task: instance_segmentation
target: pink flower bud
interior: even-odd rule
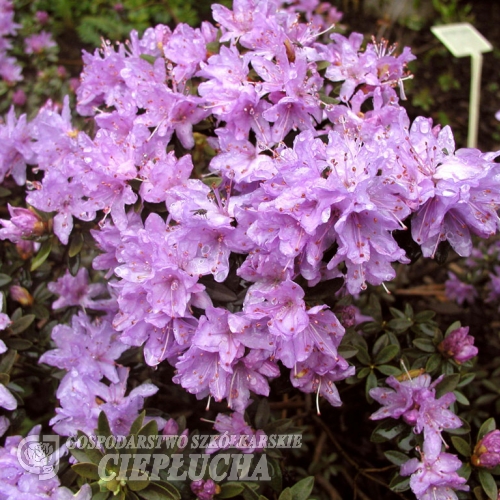
[[[47,12],[43,11],[38,11],[35,13],[35,17],[39,23],[43,25],[44,24],[48,21],[49,17],[49,15]]]
[[[445,357],[452,358],[459,364],[461,364],[469,360],[477,355],[478,350],[474,345],[474,337],[468,335],[469,327],[462,327],[451,332],[438,346],[438,348]]]
[[[471,459],[472,464],[478,467],[493,468],[500,464],[500,430],[496,429],[486,434],[476,445]]]
[[[23,106],[26,102],[27,98],[25,92],[21,89],[17,89],[14,93],[12,97],[12,102],[16,105]]]
[[[29,292],[23,287],[18,285],[14,285],[10,287],[10,292],[11,298],[19,303],[23,306],[31,306],[33,303],[33,298]]]

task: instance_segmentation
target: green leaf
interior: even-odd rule
[[[137,434],[139,431],[143,426],[143,422],[146,414],[146,410],[143,410],[136,419],[135,419],[130,428],[130,435],[135,434]]]
[[[361,364],[365,365],[370,365],[371,363],[371,359],[367,351],[367,350],[360,346],[356,349],[358,349],[358,353],[357,353],[356,357]]]
[[[76,276],[79,270],[81,261],[80,254],[77,254],[77,255],[73,257],[69,257],[69,256],[67,265],[71,275],[74,277]]]
[[[483,469],[479,469],[479,479],[482,487],[484,491],[490,500],[497,500],[498,496],[498,488],[495,481],[494,477],[490,473]]]
[[[465,386],[472,382],[474,379],[476,375],[475,373],[471,373],[467,374],[463,374],[460,383],[456,386],[460,388]]]
[[[78,254],[79,254],[83,246],[84,240],[82,233],[78,232],[72,236],[69,249],[68,252],[69,257],[74,257]]]
[[[370,438],[370,441],[376,443],[382,443],[390,440],[394,438],[400,434],[406,429],[406,425],[402,423],[398,423],[393,420],[383,420],[374,430]]]
[[[431,320],[435,317],[436,313],[433,311],[426,310],[421,312],[417,313],[414,318],[415,321],[421,323],[427,322]]]
[[[405,454],[401,452],[394,450],[389,450],[385,452],[384,453],[385,457],[392,463],[395,465],[399,466],[407,462],[409,459],[408,455]]]
[[[137,435],[142,435],[146,436],[146,438],[152,435],[156,436],[157,434],[158,436],[158,426],[156,421],[154,420],[150,420],[149,422],[140,429]]]
[[[394,319],[407,319],[407,316],[401,311],[393,307],[389,307],[389,310]]]
[[[98,471],[98,466],[95,464],[86,462],[88,463],[79,463],[72,465],[72,469],[79,475],[85,478],[95,480],[99,480],[100,478]]]
[[[150,64],[154,64],[155,60],[156,62],[156,57],[153,56],[148,54],[141,54],[140,57],[142,59],[150,63]]]
[[[11,282],[12,280],[12,279],[9,275],[1,273],[0,274],[0,287],[1,287]]]
[[[427,373],[431,373],[438,369],[441,363],[441,355],[437,353],[435,353],[431,355],[427,361],[425,369]]]
[[[492,416],[482,424],[478,432],[478,440],[482,439],[485,435],[492,431],[496,429],[496,424],[495,420]]]
[[[452,332],[462,327],[460,321],[456,321],[449,326],[444,335],[445,337],[449,335]]]
[[[83,463],[92,462],[92,461],[85,451],[81,449],[73,447],[69,450],[71,454],[77,461],[78,462]]]
[[[278,460],[269,457],[267,461],[268,465],[268,471],[271,478],[270,484],[272,489],[277,493],[281,492],[283,488],[282,481],[282,474],[280,465]]]
[[[375,357],[374,362],[376,365],[380,365],[385,364],[393,359],[397,355],[399,351],[399,347],[391,344],[383,348]]]
[[[377,387],[378,383],[377,376],[372,370],[366,379],[365,394],[368,402],[371,403],[373,400],[369,394],[370,390]]]
[[[33,314],[28,314],[23,316],[15,321],[10,325],[10,329],[14,335],[16,335],[23,332],[24,331],[32,324],[35,319],[35,315]]]
[[[293,496],[290,488],[288,487],[284,489],[280,495],[278,500],[293,500]]]
[[[20,351],[28,349],[33,346],[32,342],[28,340],[19,338],[8,338],[10,339],[5,339],[5,343],[8,348],[13,349]]]
[[[31,265],[30,269],[32,272],[39,268],[46,260],[50,254],[52,247],[52,238],[50,238],[44,241],[37,254],[33,259]]]
[[[224,499],[233,498],[239,495],[243,492],[245,488],[241,483],[233,482],[229,482],[221,485],[221,492],[217,496],[218,499]]]
[[[453,392],[457,386],[460,380],[460,375],[455,373],[444,377],[442,381],[436,386],[436,398],[439,398],[445,394],[449,392]]]
[[[391,365],[382,365],[375,368],[381,373],[387,376],[391,376],[391,375],[395,376],[399,376],[401,374],[401,370],[398,368]]]
[[[131,480],[127,479],[126,484],[127,482],[127,485],[132,491],[137,492],[141,491],[148,487],[150,485],[150,481],[146,479],[142,480]],[[137,471],[133,471],[132,469],[128,469],[126,475],[126,477],[130,477],[130,474],[134,472],[140,476],[142,473],[141,471],[140,475]]]
[[[103,491],[101,492],[97,492],[92,494],[92,500],[108,500],[111,493],[108,491]],[[112,496],[113,500],[115,499]]]
[[[423,352],[433,353],[436,351],[436,347],[431,339],[421,338],[417,338],[413,340],[413,345]]]
[[[464,418],[459,417],[461,421],[461,425],[459,428],[451,429],[445,429],[447,433],[454,435],[466,435],[470,434],[471,430],[470,423],[463,419]]]
[[[308,499],[311,493],[314,486],[314,478],[312,475],[301,480],[291,487],[292,497],[293,500],[299,500]]]
[[[372,369],[369,367],[365,367],[358,371],[357,375],[356,375],[358,379],[362,379],[366,377],[371,373]]]
[[[398,492],[402,492],[407,491],[410,487],[410,478],[408,477],[403,477],[398,474],[391,480],[389,486],[392,491]]]
[[[452,392],[455,395],[457,402],[465,406],[470,406],[470,402],[465,395],[461,392],[457,390],[456,390]]]
[[[471,447],[469,443],[462,438],[461,438],[457,436],[453,436],[452,435],[451,440],[454,446],[459,453],[465,457],[469,458],[471,455]]]
[[[399,319],[394,319],[390,320],[386,325],[397,333],[402,333],[412,326],[413,325],[413,321],[411,321],[406,318],[397,318]]]
[[[358,353],[358,349],[355,347],[349,344],[341,344],[338,349],[338,353],[343,357],[346,359],[349,359],[353,357]]]
[[[251,483],[246,482],[242,483],[245,489],[242,495],[245,500],[259,500],[259,496],[257,492],[254,490],[256,490],[258,486],[252,483]]]
[[[93,448],[87,448],[89,449],[84,449],[85,454],[87,455],[90,461],[94,464],[99,465],[99,464],[102,459],[104,455],[103,454],[99,449]]]
[[[6,197],[11,195],[12,193],[13,192],[8,189],[0,186],[0,197]]]
[[[256,413],[254,421],[255,421],[255,428],[260,429],[264,427],[268,423],[270,416],[270,408],[268,400],[264,396],[259,402]]]
[[[161,486],[158,482],[154,483],[150,483],[148,487],[142,491],[138,492],[138,496],[146,500],[180,500],[181,498],[179,491],[173,486],[167,483],[162,482]],[[163,487],[168,484],[169,488]]]
[[[374,344],[372,350],[372,356],[373,356],[377,355],[380,351],[390,343],[389,340],[387,333],[385,333],[378,338]]]
[[[105,412],[101,411],[98,418],[98,423],[97,430],[99,435],[103,436],[108,437],[112,435],[108,419]]]
[[[17,353],[17,351],[13,349],[10,349],[5,353],[1,359],[0,364],[0,372],[5,373],[10,373],[15,361]]]

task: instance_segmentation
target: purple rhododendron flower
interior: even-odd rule
[[[119,335],[112,327],[109,319],[99,318],[93,321],[83,313],[73,316],[71,326],[57,325],[52,331],[52,337],[58,349],[46,351],[40,358],[40,363],[45,363],[69,371],[74,370],[81,374],[96,380],[106,377],[110,382],[119,383],[119,378],[115,361],[128,347],[119,340]]]
[[[424,446],[424,453],[421,453],[421,460],[414,458],[405,463],[401,467],[400,474],[406,476],[411,474],[410,483],[410,487],[418,500],[457,500],[458,498],[453,490],[468,491],[469,487],[465,484],[467,480],[457,474],[456,470],[460,468],[462,463],[456,456],[448,453],[442,453],[431,458],[426,455]]]
[[[388,417],[397,418],[401,417],[407,423],[413,426],[416,433],[424,432],[424,441],[427,457],[431,459],[437,456],[441,451],[442,440],[441,435],[442,430],[458,428],[462,425],[461,420],[447,408],[455,401],[454,393],[447,393],[438,399],[435,398],[435,387],[444,376],[441,376],[432,383],[430,375],[424,374],[401,382],[391,375],[385,382],[394,389],[379,387],[370,390],[370,396],[384,406],[369,417],[373,420],[377,420]]]
[[[469,327],[461,327],[449,333],[438,346],[438,349],[447,357],[451,358],[458,363],[461,364],[475,357],[478,353],[478,349],[474,345],[474,337],[468,334],[469,330]]]
[[[88,280],[89,276],[88,272],[85,268],[81,268],[78,272],[76,276],[72,276],[68,271],[56,281],[48,284],[48,289],[59,297],[52,305],[53,310],[71,306],[81,306],[83,309],[88,308],[98,310],[115,310],[115,301],[111,299],[93,300],[96,297],[105,293],[107,289],[105,285],[101,283],[89,284]]]
[[[199,500],[212,500],[217,493],[219,492],[220,488],[211,478],[207,480],[197,480],[192,482],[190,486],[192,492],[196,495]]]
[[[23,436],[10,436],[6,438],[5,447],[0,447],[0,493],[5,500],[90,500],[92,496],[91,487],[87,484],[83,485],[76,495],[67,488],[60,486],[60,482],[57,476],[40,480],[38,475],[26,470],[26,466],[34,467],[40,467],[40,462],[36,459],[37,455],[32,454],[38,444],[37,440],[32,440],[28,446],[24,445],[22,449],[18,449],[23,440]],[[47,468],[54,465],[54,461],[58,460],[62,450],[52,450],[46,463]],[[28,438],[35,438],[40,432],[42,426],[35,426],[28,434]],[[19,458],[21,453],[24,467],[21,464]]]
[[[40,33],[28,36],[25,40],[25,53],[29,55],[34,54],[39,54],[44,51],[52,48],[57,46],[50,33],[43,31]]]
[[[472,284],[463,283],[454,273],[448,272],[449,279],[445,283],[445,291],[446,295],[449,300],[455,300],[459,305],[463,305],[466,301],[471,305],[477,297],[477,292],[475,288]]]

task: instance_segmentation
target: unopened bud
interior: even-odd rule
[[[500,464],[500,430],[495,429],[484,436],[475,446],[471,459],[472,464],[478,467],[493,468]]]
[[[31,306],[33,303],[33,298],[26,288],[16,285],[10,286],[10,292],[11,298],[19,303],[23,306]]]
[[[477,355],[478,350],[474,345],[474,337],[468,335],[469,329],[468,327],[462,327],[451,332],[438,346],[439,351],[446,357],[452,359],[459,364],[461,364],[469,360]]]

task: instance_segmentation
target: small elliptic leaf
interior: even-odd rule
[[[46,260],[50,254],[52,247],[52,238],[50,238],[44,241],[37,254],[33,259],[31,265],[30,269],[32,272],[39,268]]]
[[[457,402],[465,406],[470,406],[470,402],[467,398],[462,392],[456,390],[452,392],[455,395]]]
[[[479,469],[479,479],[482,487],[484,491],[490,500],[497,500],[498,496],[498,488],[495,481],[494,477],[490,473],[483,469]]]
[[[21,317],[15,321],[10,325],[10,329],[13,334],[16,335],[21,333],[27,329],[33,322],[35,319],[35,315],[33,314],[28,314]]]
[[[311,493],[314,486],[314,477],[310,476],[301,480],[291,487],[292,497],[293,500],[301,500],[309,498]]]
[[[482,439],[485,435],[492,431],[496,429],[496,423],[494,418],[492,417],[485,421],[481,426],[478,433],[478,440]]]
[[[460,375],[455,373],[444,377],[442,381],[436,386],[436,398],[439,398],[445,394],[451,392],[455,390],[460,380]]]
[[[410,487],[410,478],[408,477],[403,477],[398,474],[391,480],[389,486],[392,491],[398,492],[402,492],[407,491]]]
[[[221,492],[217,496],[218,499],[226,499],[233,498],[239,495],[244,491],[244,487],[241,483],[233,482],[229,482],[221,485]]]
[[[146,410],[143,410],[136,419],[135,419],[130,428],[130,435],[135,434],[137,434],[139,431],[143,426],[143,422],[146,414]]]
[[[389,419],[381,422],[375,429],[372,434],[369,441],[376,443],[380,443],[388,441],[394,438],[403,432],[407,428],[405,424],[401,423],[398,423],[393,420]]]
[[[17,355],[17,351],[13,349],[9,349],[3,356],[0,362],[0,372],[5,373],[10,373],[11,370],[13,366]]]
[[[293,496],[290,488],[288,487],[284,489],[280,495],[278,500],[293,500]]]
[[[376,369],[383,374],[387,376],[398,376],[401,374],[401,370],[398,368],[391,365],[380,365],[382,366],[377,366]]]
[[[418,338],[413,340],[413,345],[423,352],[432,353],[436,352],[436,347],[431,339],[419,338]]]
[[[373,400],[368,392],[372,389],[377,387],[378,383],[377,376],[372,370],[366,379],[365,394],[368,402],[371,403]]]
[[[12,280],[12,279],[9,275],[1,273],[0,274],[0,287],[1,287],[11,282]]]
[[[83,246],[84,240],[82,233],[78,232],[73,235],[71,239],[70,246],[68,252],[69,257],[74,257],[78,254],[79,254]]]
[[[467,458],[471,456],[471,448],[469,443],[462,438],[457,436],[452,436],[451,439],[452,442],[457,451],[462,455]]]
[[[441,355],[437,353],[435,353],[431,355],[427,361],[425,369],[427,373],[431,373],[438,369],[441,363]]]
[[[401,452],[394,450],[389,450],[385,452],[384,453],[385,457],[392,463],[395,465],[399,466],[407,462],[409,459],[408,455],[405,454]]]
[[[145,479],[143,480],[127,480],[126,482],[129,489],[135,492],[137,492],[143,490],[149,486],[150,482],[149,480]],[[127,470],[127,478],[129,475],[129,473],[134,473],[134,472],[140,476],[144,472],[140,472],[131,470]]]
[[[386,346],[375,356],[374,363],[377,365],[381,365],[385,364],[393,359],[397,355],[399,351],[399,347],[391,344]]]
[[[100,479],[98,471],[98,466],[95,464],[87,462],[88,463],[79,463],[72,465],[72,469],[79,475],[85,478],[94,480],[98,480]]]
[[[371,359],[368,353],[364,347],[359,346],[357,347],[358,351],[356,357],[361,364],[365,365],[370,365],[371,363]]]
[[[5,339],[5,343],[8,348],[13,349],[20,351],[28,349],[33,346],[32,342],[28,340],[19,338],[8,338],[10,339]]]

